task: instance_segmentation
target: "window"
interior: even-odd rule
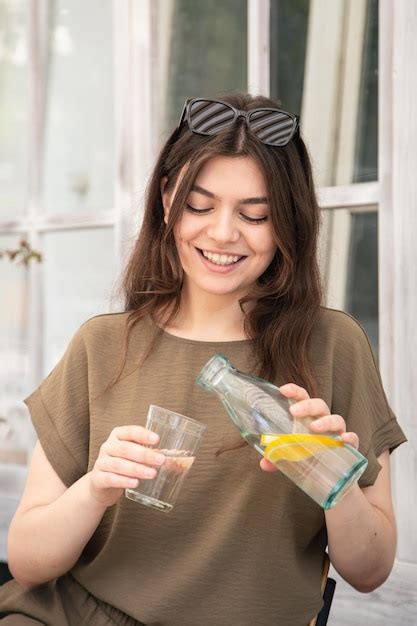
[[[0,155],[0,230],[3,248],[16,248],[20,239],[28,237],[33,248],[42,252],[42,262],[19,268],[2,259],[0,274],[9,303],[0,315],[2,350],[14,365],[0,379],[2,412],[41,380],[60,357],[74,331],[88,317],[117,305],[113,297],[113,286],[140,215],[141,195],[160,142],[177,121],[185,98],[249,88],[280,98],[283,107],[301,114],[302,130],[311,151],[323,209],[321,256],[328,305],[351,311],[364,325],[377,349],[378,331],[377,248],[377,159],[378,1],[351,3],[299,0],[200,2],[187,0],[128,2],[114,12],[110,1],[94,0],[86,7],[82,0],[61,0],[41,6],[24,0],[0,3],[2,37],[0,50],[2,151]]]
[[[166,12],[164,0],[159,0],[158,11],[154,11],[155,31],[158,42],[155,55],[158,60],[156,81],[158,85],[160,125],[163,131],[170,130],[176,125],[186,97],[218,96],[223,93],[235,90],[245,90],[247,82],[247,0],[227,0],[205,3],[192,0],[175,0],[169,4],[170,9]]]
[[[380,359],[387,389],[411,441],[414,427],[415,385],[412,379],[417,348],[415,271],[416,194],[416,87],[415,74],[417,13],[414,0],[192,0],[44,0],[0,0],[0,250],[25,250],[22,239],[43,256],[40,264],[34,255],[26,266],[0,258],[0,417],[6,417],[14,432],[7,440],[0,420],[0,510],[0,528],[6,528],[21,489],[27,452],[33,441],[23,397],[38,384],[62,353],[75,329],[91,315],[117,307],[113,286],[141,217],[141,204],[150,169],[167,131],[176,123],[185,98],[245,88],[280,99],[284,107],[301,115],[302,131],[312,155],[323,221],[320,251],[328,305],[350,311],[362,322]],[[416,579],[417,546],[415,538],[416,510],[402,504],[415,500],[415,485],[411,479],[417,461],[411,445],[402,455],[392,481],[398,496],[399,555],[407,562],[397,575],[410,602],[399,608],[389,587],[377,603],[393,624],[410,620]],[[359,623],[359,599],[349,605],[352,624]],[[0,560],[5,558],[5,533],[0,534]],[[11,484],[12,495],[1,490]]]
[[[60,0],[45,3],[0,1],[0,146],[0,251],[23,251],[21,240],[27,240],[34,251],[42,254],[41,264],[33,256],[25,266],[10,260],[6,252],[0,260],[0,282],[3,305],[0,309],[0,416],[8,418],[12,430],[6,443],[0,444],[0,463],[2,448],[14,449],[14,460],[22,461],[32,445],[33,437],[23,399],[50,370],[60,357],[76,328],[90,316],[109,309],[116,264],[114,193],[113,25],[111,1],[94,0],[86,7],[82,0]]]
[[[302,0],[270,0],[270,88],[272,96],[281,100],[283,107],[301,115],[302,131],[311,152],[317,183],[323,187],[334,187],[332,195],[334,205],[326,205],[324,209],[321,248],[322,267],[326,284],[326,300],[328,305],[351,312],[365,327],[377,352],[378,341],[377,213],[378,206],[368,204],[367,195],[370,187],[356,188],[361,205],[356,205],[357,200],[346,200],[350,206],[338,206],[337,187],[360,183],[377,181],[378,42],[378,1],[344,3]]]
[[[0,135],[0,221],[22,215],[25,208],[28,171],[29,102],[28,67],[28,43],[26,33],[26,25],[28,18],[28,10],[27,3],[19,2],[0,2],[0,94],[1,100]]]

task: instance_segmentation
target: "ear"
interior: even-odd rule
[[[161,196],[164,209],[164,221],[166,225],[168,222],[169,213],[171,205],[171,195],[166,190],[167,185],[168,181],[168,177],[164,176],[161,180],[160,185]]]

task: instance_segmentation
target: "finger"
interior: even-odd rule
[[[274,464],[267,460],[268,459],[263,458],[260,462],[260,466],[263,471],[269,472],[273,472],[278,471],[278,469]]]
[[[117,440],[108,445],[106,451],[108,455],[146,464],[159,466],[163,464],[166,459],[165,455],[161,453],[157,450],[152,448],[146,448],[139,444],[128,441]]]
[[[352,432],[345,432],[347,433],[342,433],[341,436],[344,442],[351,445],[356,449],[360,448],[359,447],[359,438],[357,434]]]
[[[125,440],[134,442],[139,443],[145,445],[154,445],[158,443],[160,438],[158,434],[151,431],[141,426],[137,425],[127,425],[114,428],[111,434],[114,437],[120,440]]]
[[[96,488],[103,489],[116,489],[137,488],[140,482],[138,478],[134,478],[108,472],[98,472],[97,476],[95,477],[94,481]]]
[[[303,388],[293,383],[289,383],[279,387],[279,390],[285,397],[293,399],[297,402],[299,401],[308,399],[309,395],[307,391]]]
[[[131,478],[150,479],[155,478],[157,474],[157,470],[153,467],[119,458],[108,456],[99,463],[99,470],[102,472],[116,474]]]
[[[291,405],[289,410],[293,416],[297,417],[320,417],[329,415],[330,410],[326,403],[322,399],[318,398],[310,398],[305,400],[299,401]]]
[[[310,427],[311,431],[315,433],[326,432],[341,434],[346,432],[346,425],[345,421],[342,416],[338,415],[327,415],[311,422]]]

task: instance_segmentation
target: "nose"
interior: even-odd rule
[[[236,217],[231,210],[224,209],[213,212],[210,222],[207,227],[207,234],[212,240],[221,244],[230,243],[235,243],[239,240],[240,232],[238,225],[236,222]]]

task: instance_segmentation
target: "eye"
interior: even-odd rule
[[[210,208],[199,209],[199,208],[194,207],[191,205],[187,203],[186,206],[186,210],[196,214],[205,214],[211,210]]]
[[[248,222],[249,223],[254,224],[258,224],[266,222],[268,218],[268,216],[265,216],[257,218],[251,217],[242,213],[241,212],[240,216],[243,220]]]

